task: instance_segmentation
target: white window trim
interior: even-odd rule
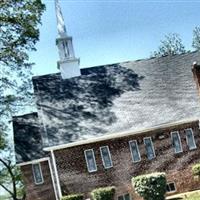
[[[191,148],[189,147],[188,138],[186,134],[186,141],[189,148],[189,150],[193,150],[197,148],[196,143],[193,132],[192,128],[188,128],[184,130],[190,130],[192,134],[193,142],[194,140],[195,147]]]
[[[41,163],[39,162],[37,163],[33,163],[32,166],[32,171],[34,179],[34,183],[37,185],[40,185],[44,183],[43,173],[42,172],[41,167]],[[38,164],[39,166],[39,170],[41,175],[42,181],[40,182],[36,182],[36,179],[34,171],[34,167],[33,166]]]
[[[136,163],[141,161],[141,157],[138,145],[137,140],[130,140],[129,142],[129,146],[131,153],[131,155],[133,163]],[[137,161],[134,160],[133,154],[132,150],[131,145],[132,142],[136,142],[136,146],[139,156],[139,160]]]
[[[173,144],[173,140],[172,135],[173,133],[177,133],[178,134],[178,138],[180,142],[181,150],[177,152],[175,147],[173,146],[174,149],[174,153],[177,154],[183,152],[182,144],[180,136],[179,131],[173,131],[171,132],[171,136],[172,146]]]
[[[155,156],[151,159],[150,160],[154,159],[156,156],[154,146],[152,140],[152,138],[150,137],[144,137],[143,140],[145,146],[146,146],[145,143],[145,139],[149,139],[150,138],[151,143],[154,155]],[[146,149],[145,148],[145,150],[146,150]],[[146,153],[147,153],[147,152],[146,151]],[[148,156],[147,157],[148,159]]]
[[[92,173],[91,172],[96,172],[97,170],[96,160],[95,156],[94,151],[93,149],[88,149],[84,151],[85,158],[87,166],[88,172]],[[92,153],[94,160],[95,166],[95,170],[90,170],[92,171],[89,170],[89,166],[86,153],[88,151],[92,151]]]
[[[166,191],[167,194],[174,193],[177,191],[176,185],[175,182],[167,182],[167,186],[168,185],[172,183],[174,184],[175,190],[173,191],[168,192]]]
[[[107,169],[114,167],[113,166],[112,160],[109,148],[108,146],[101,146],[100,149],[101,156],[104,168]],[[102,152],[102,148],[106,148],[105,147],[107,148],[109,157],[111,162],[111,166],[107,167],[106,166],[104,161]]]

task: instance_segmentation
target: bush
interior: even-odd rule
[[[70,195],[64,196],[60,199],[62,200],[83,200],[84,198],[83,194],[73,194],[75,195]]]
[[[93,200],[112,200],[114,199],[115,187],[107,187],[103,188],[99,188],[92,191],[91,194]]]
[[[153,173],[151,174],[143,175],[132,178],[132,185],[134,186],[135,190],[140,196],[144,198],[144,200],[163,200],[165,199],[166,187],[166,177],[165,173]]]
[[[200,176],[200,164],[195,164],[194,166],[193,164],[192,171],[193,175],[196,176]]]

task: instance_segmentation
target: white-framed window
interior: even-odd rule
[[[150,160],[154,158],[155,158],[155,152],[151,137],[146,137],[142,140],[144,140],[145,147],[147,155],[147,158]]]
[[[40,163],[35,163],[33,164],[32,165],[32,170],[35,184],[38,185],[43,183],[44,181],[41,167]]]
[[[174,182],[169,182],[168,184],[167,182],[166,188],[166,192],[169,193],[176,192],[176,187]]]
[[[104,168],[108,169],[109,168],[113,167],[111,156],[110,151],[108,146],[102,146],[101,148],[100,146],[100,151],[103,164]]]
[[[93,172],[97,171],[97,169],[95,157],[93,149],[87,149],[89,150],[85,150],[84,153],[85,157],[88,170],[88,172]]]
[[[118,196],[118,200],[131,200],[130,195],[128,192],[127,194],[125,194]]]
[[[185,128],[186,137],[186,141],[190,151],[191,150],[198,148],[196,146],[196,143],[194,137],[193,130],[190,128],[186,129]]]
[[[183,151],[182,148],[182,146],[180,136],[178,131],[173,131],[175,132],[171,132],[172,146],[173,144],[174,151],[175,153],[179,153]]]
[[[130,149],[133,162],[138,162],[142,159],[141,158],[137,142],[136,140],[131,140],[130,142],[129,140],[129,145]]]

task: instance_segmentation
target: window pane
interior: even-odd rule
[[[91,150],[86,150],[85,153],[86,160],[89,173],[90,172],[92,172],[97,170],[96,165],[96,163],[94,155],[92,148]]]
[[[108,168],[112,167],[112,162],[110,154],[109,149],[106,145],[105,147],[101,147],[100,149],[101,153],[101,155],[103,162],[105,168]]]
[[[155,157],[154,148],[152,143],[151,138],[144,138],[144,142],[147,155],[148,160],[149,159],[153,159]]]
[[[175,184],[174,183],[170,183],[169,185],[170,191],[175,191]]]
[[[186,129],[185,132],[186,130],[186,135],[187,143],[189,147],[190,151],[191,150],[196,148],[196,145],[193,134],[192,129]]]
[[[182,148],[179,134],[178,132],[172,132],[172,143],[176,154],[177,153],[182,152]]]
[[[140,161],[140,154],[138,148],[137,142],[135,141],[130,141],[129,143],[132,155],[132,158],[134,162]]]
[[[130,195],[129,194],[125,194],[124,197],[125,200],[130,200]]]
[[[33,164],[32,166],[34,178],[36,184],[42,183],[43,181],[43,179],[40,165],[38,162],[37,164]]]
[[[166,191],[168,192],[172,192],[176,191],[175,184],[176,183],[171,182],[173,183],[168,183],[166,187]]]
[[[118,199],[119,200],[124,200],[123,196],[119,196]]]

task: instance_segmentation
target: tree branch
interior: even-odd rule
[[[14,197],[13,194],[7,187],[0,183],[0,186],[5,190],[13,197]]]
[[[10,193],[14,199],[17,199],[17,195],[16,182],[15,177],[12,171],[11,165],[11,161],[8,160],[8,163],[2,159],[0,157],[0,162],[6,167],[10,175],[12,180],[13,192],[14,193],[10,192]]]

